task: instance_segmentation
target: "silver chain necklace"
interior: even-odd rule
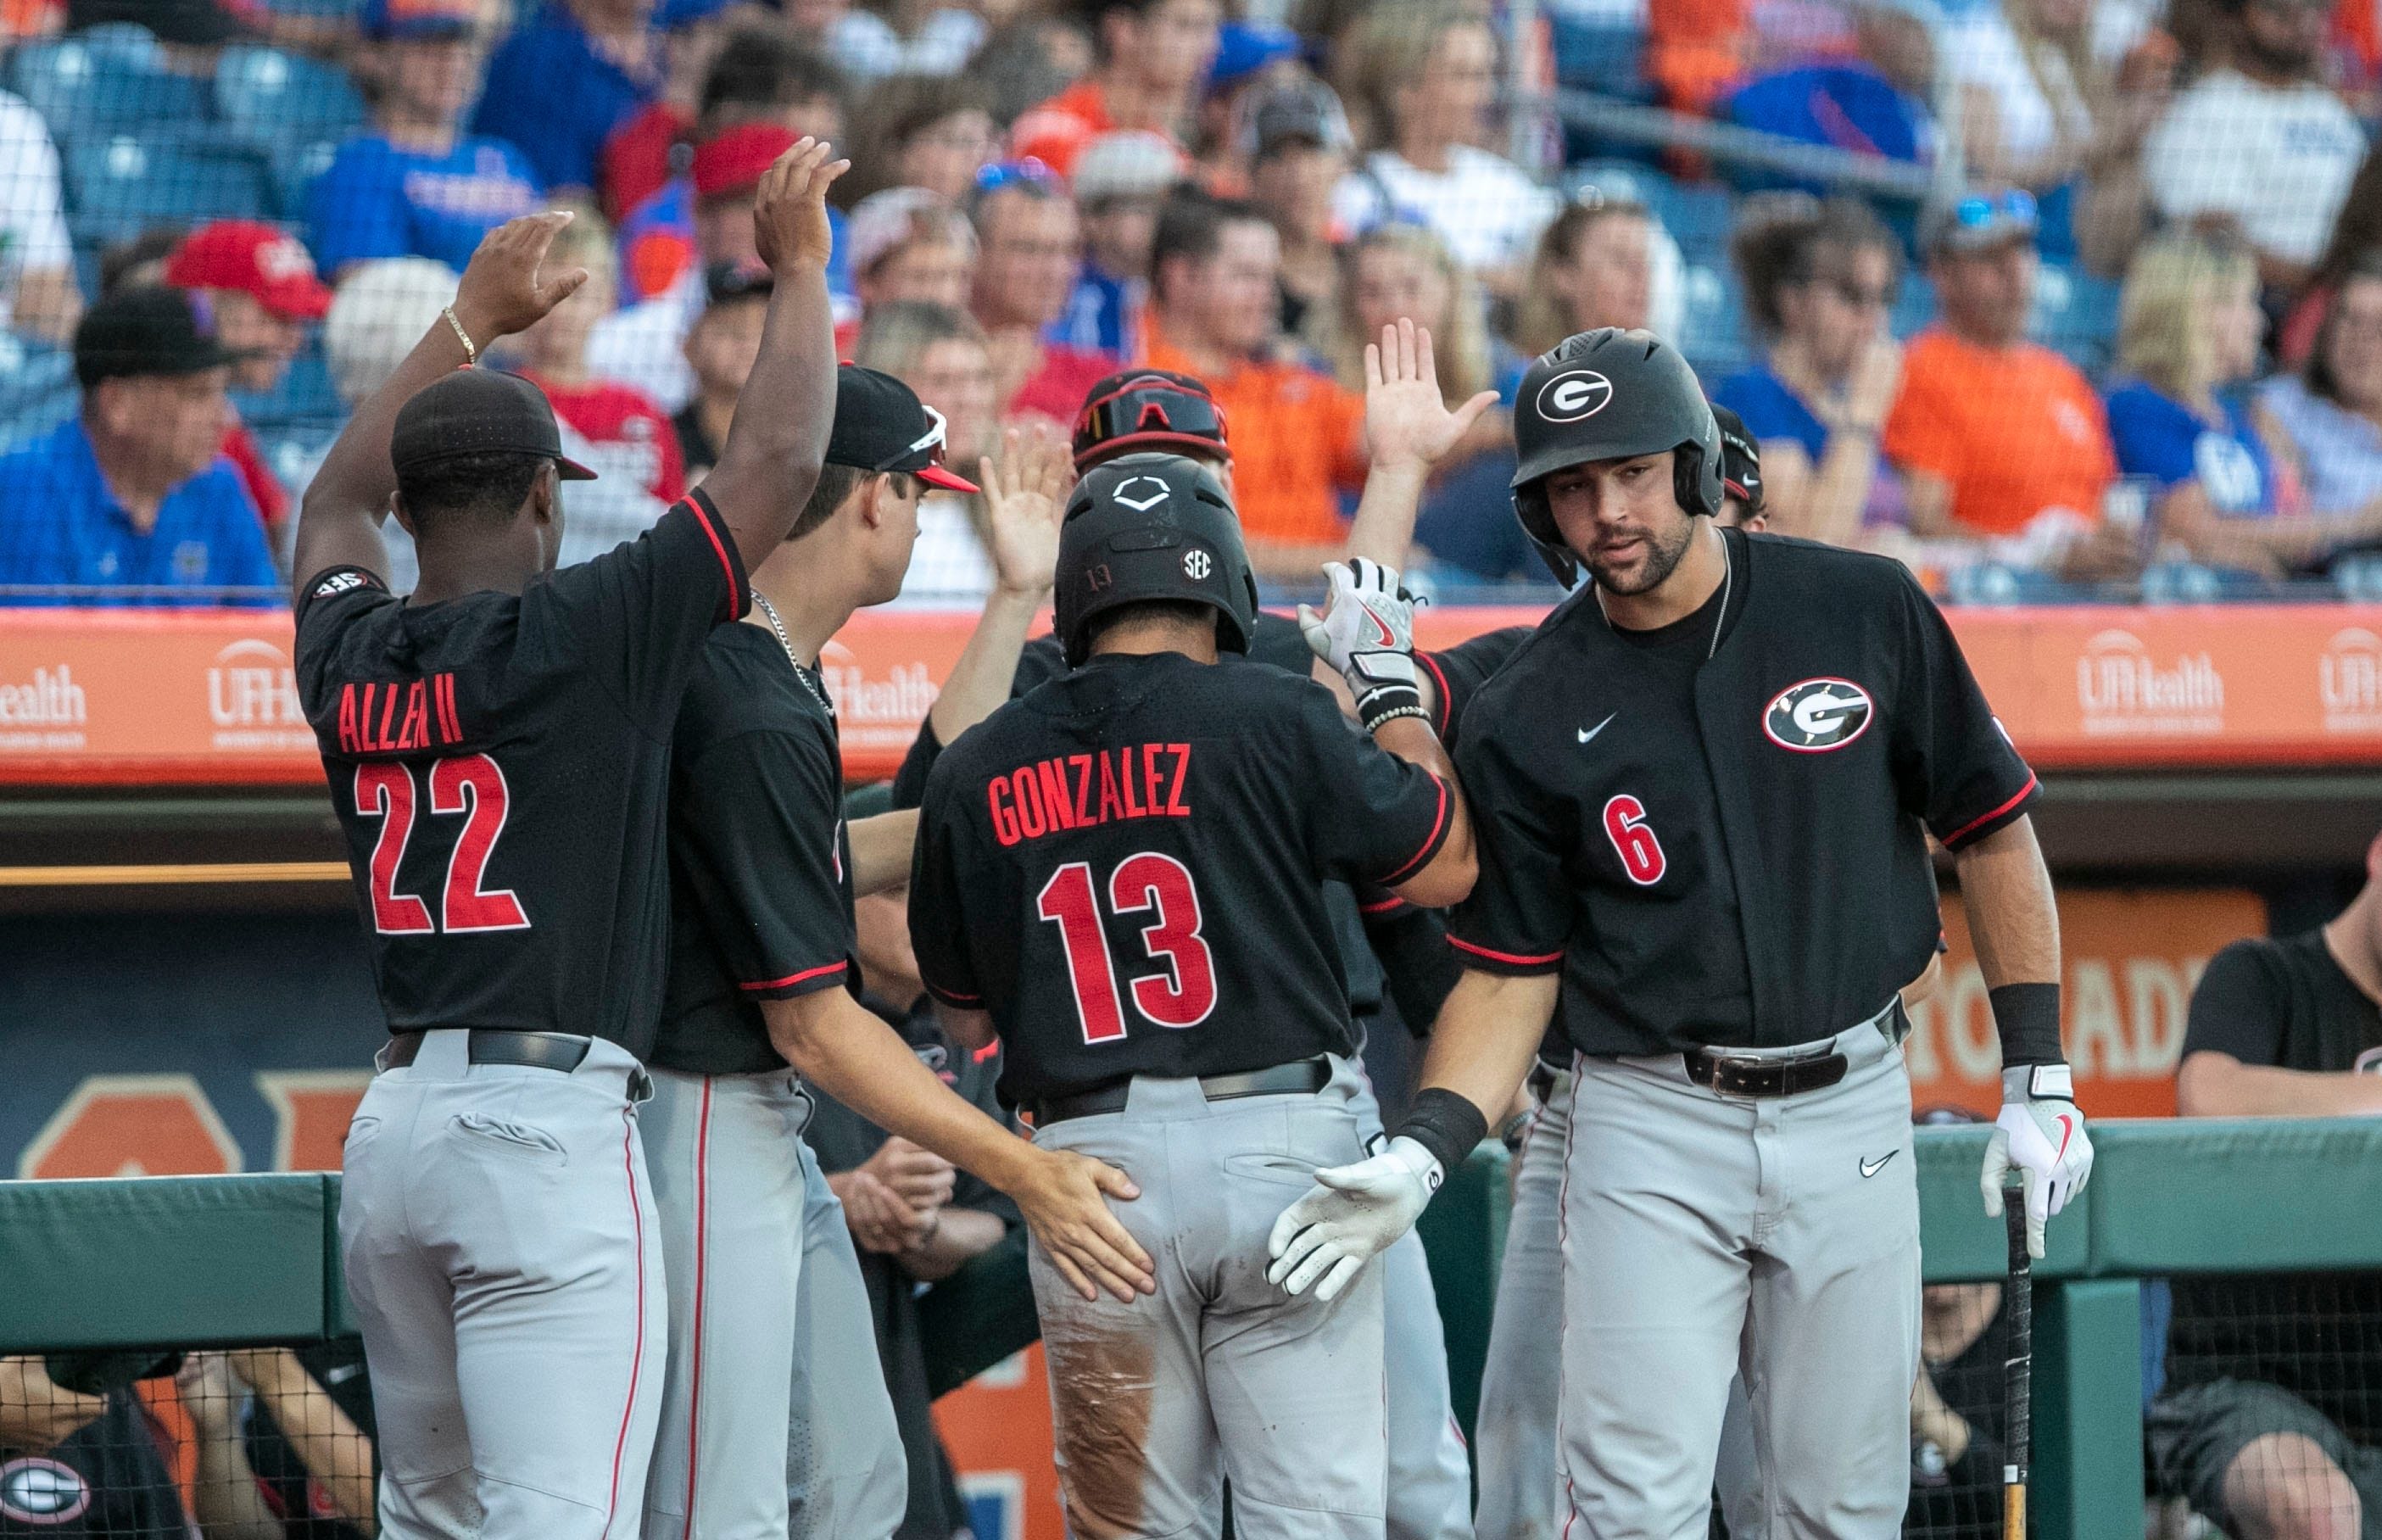
[[[756,590],[752,595],[782,647],[798,679],[831,720],[836,714],[833,706],[800,662],[778,611],[773,603]]]
[[[1724,560],[1724,583],[1720,591],[1720,609],[1711,644],[1707,653],[1707,662],[1715,655],[1725,632],[1728,598],[1733,583],[1733,560],[1724,533],[1722,548]],[[1601,589],[1596,589],[1594,595],[1601,614],[1606,621],[1609,629],[1614,628]]]

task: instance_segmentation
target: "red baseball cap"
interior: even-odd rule
[[[755,185],[776,159],[798,142],[798,135],[780,124],[752,123],[727,129],[696,146],[690,167],[695,196],[705,198],[739,191]]]
[[[332,291],[319,280],[312,259],[302,243],[276,227],[259,222],[232,220],[209,223],[190,235],[169,256],[163,275],[167,285],[187,290],[215,290],[247,293],[276,315],[291,320],[315,320],[323,317],[331,304]]]

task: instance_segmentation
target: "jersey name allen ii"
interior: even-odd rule
[[[992,829],[999,844],[1009,846],[1052,832],[1143,818],[1190,818],[1185,785],[1193,750],[1189,743],[1146,743],[1108,750],[1045,758],[988,780],[985,788]]]
[[[424,679],[382,683],[345,683],[341,687],[338,715],[338,749],[343,755],[403,754],[428,748],[456,746],[465,742],[457,698],[457,675],[444,671]]]

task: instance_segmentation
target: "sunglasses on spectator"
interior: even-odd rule
[[[978,170],[975,183],[976,193],[980,197],[1005,188],[1020,188],[1043,196],[1057,192],[1063,189],[1062,179],[1038,158],[1027,157],[1022,159],[989,163]]]
[[[1985,232],[2005,225],[2034,228],[2039,218],[2038,203],[2032,195],[2022,190],[2011,190],[1996,195],[1987,196],[1980,195],[1964,198],[1952,208],[1952,223],[1958,230],[1969,232]]]
[[[1891,286],[1866,287],[1843,277],[1831,277],[1820,280],[1847,306],[1856,309],[1888,309],[1892,304],[1896,296]]]

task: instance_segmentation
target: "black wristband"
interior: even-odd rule
[[[1440,1164],[1443,1175],[1452,1173],[1489,1132],[1486,1118],[1467,1097],[1444,1088],[1431,1087],[1418,1092],[1394,1137],[1411,1138],[1423,1146]]]
[[[2003,1067],[2062,1064],[2060,985],[2048,982],[2011,983],[1991,989],[1987,995],[2001,1042]]]
[[[1413,716],[1429,720],[1422,707],[1418,686],[1408,684],[1374,685],[1356,701],[1357,720],[1369,734],[1382,722],[1399,716]]]

